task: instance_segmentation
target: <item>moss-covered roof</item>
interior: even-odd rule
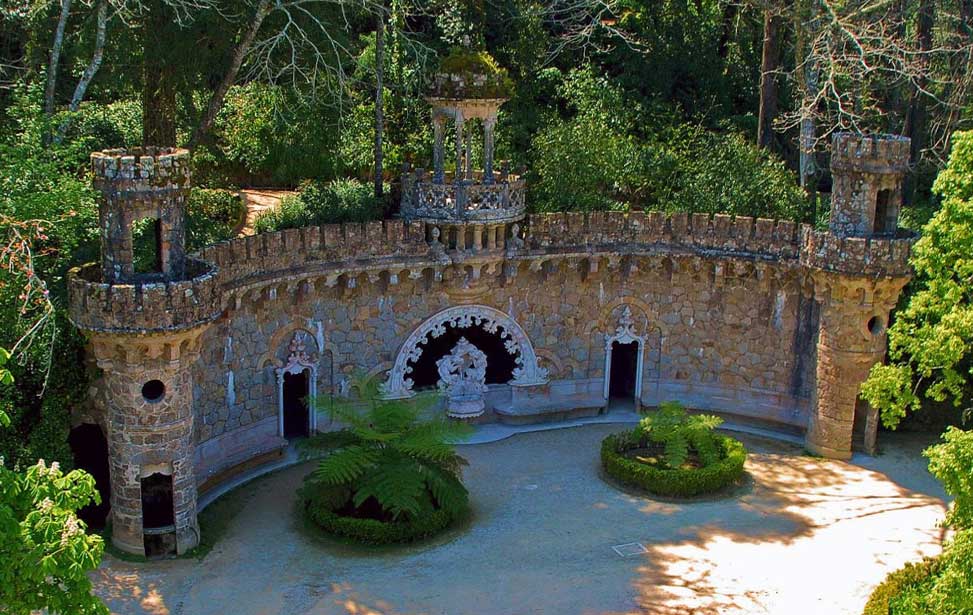
[[[437,70],[434,74],[429,92],[431,97],[455,99],[490,99],[509,98],[513,89],[513,84],[506,70],[498,64],[490,54],[484,51],[472,51],[455,47],[449,54],[441,59]]]

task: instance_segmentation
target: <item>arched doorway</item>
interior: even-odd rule
[[[89,529],[99,530],[104,528],[107,517],[110,510],[110,482],[108,448],[108,443],[100,427],[96,424],[84,423],[72,429],[69,435],[68,442],[72,452],[75,466],[87,472],[93,477],[101,499],[101,504],[90,504],[80,509],[77,514],[85,522]]]
[[[283,373],[282,393],[283,438],[305,437],[310,435],[310,424],[308,403],[310,394],[309,385],[309,370],[305,369],[298,373]]]
[[[630,306],[626,305],[619,316],[615,332],[605,336],[605,362],[603,395],[606,400],[633,400],[637,409],[640,402],[642,393],[643,363],[645,340],[634,332],[635,323]]]
[[[297,330],[289,343],[287,360],[281,367],[277,368],[279,435],[285,438],[292,438],[310,436],[316,429],[315,397],[317,393],[318,353],[308,353],[305,345],[313,339],[307,331]]]

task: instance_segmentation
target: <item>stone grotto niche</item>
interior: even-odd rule
[[[508,315],[494,308],[481,305],[449,307],[423,322],[403,343],[387,379],[380,389],[387,400],[414,396],[414,388],[435,387],[440,379],[437,369],[430,371],[429,366],[435,367],[436,361],[453,350],[455,344],[463,337],[486,355],[485,384],[505,382],[515,386],[527,386],[547,383],[547,370],[540,367],[532,344],[523,329]],[[455,336],[455,341],[450,341],[448,346],[436,350],[437,340],[446,336]],[[506,373],[502,368],[506,361],[508,367]]]
[[[316,427],[316,414],[314,410],[313,401],[317,393],[318,367],[318,354],[307,352],[307,343],[315,344],[312,335],[304,330],[299,330],[294,333],[288,346],[288,355],[286,361],[276,369],[278,396],[278,418],[279,436],[286,438],[312,435]]]

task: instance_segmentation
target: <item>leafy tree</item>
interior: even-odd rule
[[[356,403],[336,403],[328,409],[332,417],[348,427],[339,445],[327,453],[309,479],[304,489],[326,493],[335,510],[350,502],[355,509],[360,509],[372,501],[393,520],[401,518],[415,519],[436,509],[459,514],[466,506],[467,492],[461,481],[461,469],[467,462],[455,451],[455,444],[472,433],[468,425],[448,420],[444,417],[422,418],[432,407],[436,400],[435,395],[420,395],[411,400],[380,400],[376,383],[359,379],[356,386],[367,406],[363,413]],[[313,451],[315,444],[334,445],[334,435],[325,434],[309,444]]]
[[[57,461],[47,465],[42,458],[23,474],[8,469],[0,456],[0,611],[14,615],[29,615],[41,608],[53,613],[107,614],[108,610],[92,592],[92,584],[87,574],[99,566],[104,546],[101,536],[85,534],[86,525],[76,516],[76,511],[91,502],[101,503],[93,477],[79,469],[64,474]],[[0,347],[0,383],[10,384],[13,375],[3,368],[11,353]],[[0,426],[9,424],[6,414],[0,408]]]
[[[959,529],[973,529],[973,431],[966,431],[949,426],[942,437],[942,442],[925,450],[924,455],[930,459],[929,471],[944,484],[945,491],[955,499],[946,519],[946,524]]]
[[[724,421],[717,416],[699,414],[689,415],[684,407],[678,402],[671,401],[662,403],[657,411],[647,416],[640,421],[637,431],[639,436],[664,447],[664,461],[669,468],[679,468],[688,460],[691,451],[696,453],[702,466],[707,466],[720,461],[720,446],[715,429]]]
[[[875,365],[862,388],[862,396],[881,411],[883,422],[890,427],[895,427],[908,411],[920,409],[923,399],[951,402],[955,407],[970,407],[973,359],[973,257],[973,164],[973,132],[956,133],[948,166],[938,176],[934,188],[942,198],[942,207],[923,228],[922,235],[913,250],[912,263],[916,271],[915,290],[905,308],[897,312],[895,321],[889,331],[889,365]]]

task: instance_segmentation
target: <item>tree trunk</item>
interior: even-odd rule
[[[58,67],[66,26],[69,16],[72,0],[62,0],[60,13],[51,50],[46,78],[44,105],[44,112],[49,117],[53,115],[55,104],[55,95]]]
[[[374,194],[376,198],[383,198],[383,147],[384,125],[383,108],[384,94],[383,89],[385,34],[385,10],[384,2],[377,15],[376,29],[375,69],[376,73],[375,106],[375,121],[374,160],[375,164],[374,179]]]
[[[234,50],[230,64],[220,83],[214,91],[211,97],[206,110],[190,141],[190,147],[194,146],[204,139],[210,131],[215,120],[224,104],[226,95],[231,86],[235,83],[244,60],[251,47],[264,20],[272,9],[271,0],[260,0],[253,18],[248,25],[247,30]]]
[[[735,0],[726,0],[722,14],[722,24],[720,37],[718,41],[718,54],[721,59],[725,61],[729,53],[729,45],[732,35],[734,22],[738,11],[738,7]]]
[[[175,61],[171,56],[172,47],[178,43],[174,39],[175,21],[162,0],[153,0],[147,3],[147,14],[142,24],[143,52],[143,94],[142,98],[143,120],[143,146],[172,147],[176,146],[176,112]]]
[[[801,7],[796,13],[796,27],[798,35],[798,62],[804,62],[798,73],[800,83],[802,116],[800,123],[799,144],[799,183],[808,195],[808,211],[805,221],[814,224],[817,214],[817,172],[815,156],[816,142],[816,108],[818,93],[819,66],[814,47],[819,25],[819,0],[804,0]]]
[[[925,145],[926,127],[927,123],[926,94],[922,91],[928,86],[928,59],[925,55],[932,49],[933,37],[932,33],[935,7],[933,0],[920,0],[917,17],[916,40],[916,45],[920,54],[920,62],[923,69],[913,89],[903,128],[903,134],[911,139],[910,156],[913,165],[918,163]],[[911,172],[907,178],[907,185],[904,192],[907,203],[914,202],[916,186]]]
[[[88,86],[99,69],[103,58],[106,35],[108,15],[108,0],[99,0],[97,10],[97,20],[95,44],[91,60],[82,75],[76,87],[69,106],[69,111],[73,113],[77,111],[84,97]],[[63,140],[71,120],[70,114],[63,120],[59,126],[54,140],[57,144]]]
[[[774,138],[773,124],[778,108],[778,96],[776,74],[780,65],[780,47],[779,43],[780,17],[771,9],[767,9],[764,14],[763,41],[761,64],[760,98],[759,105],[757,143],[760,148],[772,149]]]

